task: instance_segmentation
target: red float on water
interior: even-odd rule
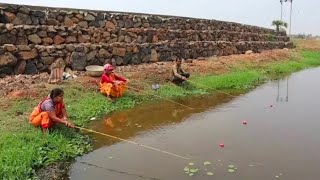
[[[273,107],[273,105],[270,105],[270,107]]]
[[[221,143],[221,144],[219,145],[222,149],[225,145]]]
[[[247,125],[248,122],[246,121],[242,121],[242,122],[243,125]]]

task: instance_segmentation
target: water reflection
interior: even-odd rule
[[[210,108],[213,108],[224,103],[231,101],[233,98],[224,94],[215,93],[209,95],[196,97],[192,97],[183,99],[176,99],[178,102],[188,106],[195,107],[194,109],[189,109],[185,107],[165,101],[160,101],[155,104],[152,102],[146,104],[140,105],[133,109],[129,109],[113,113],[105,117],[100,121],[96,121],[92,122],[91,127],[97,131],[105,133],[123,138],[129,138],[138,134],[144,133],[145,131],[158,130],[177,123],[182,122],[194,114],[202,112]],[[110,145],[117,142],[111,139],[107,139],[102,136],[92,134],[97,142],[94,144],[94,148],[98,148],[106,145]]]
[[[277,93],[276,102],[284,103],[289,102],[289,83],[290,77],[286,77],[284,81],[283,79],[277,80]],[[285,91],[285,95],[281,95],[283,91]]]

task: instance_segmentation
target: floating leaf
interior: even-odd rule
[[[189,173],[189,176],[193,176],[194,174],[193,173]]]
[[[228,172],[231,173],[235,172],[235,170],[233,169],[228,169]]]
[[[215,174],[211,172],[207,172],[207,175],[210,176],[214,175]]]
[[[184,169],[184,171],[189,172],[189,167],[186,166]]]
[[[199,169],[190,169],[191,174],[192,173],[196,173]]]
[[[228,165],[228,168],[232,169],[236,167],[233,165]]]
[[[205,166],[208,165],[212,164],[210,163],[212,162],[207,161],[203,163]]]
[[[193,166],[195,164],[191,162],[191,163],[188,164],[191,166]]]

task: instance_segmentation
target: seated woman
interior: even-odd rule
[[[40,126],[42,127],[44,133],[46,133],[47,129],[51,127],[57,123],[63,124],[68,127],[75,127],[72,123],[67,121],[67,115],[65,107],[63,100],[64,91],[58,88],[56,88],[51,91],[50,95],[39,103],[34,109],[29,118],[29,123],[37,127]]]
[[[105,95],[112,101],[116,98],[120,97],[123,95],[127,88],[126,82],[128,81],[122,77],[116,75],[113,71],[114,69],[112,65],[108,64],[107,63],[104,67],[104,73],[101,77],[100,88],[101,93],[104,95]]]

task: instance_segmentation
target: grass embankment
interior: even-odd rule
[[[57,127],[44,139],[40,130],[30,126],[27,122],[27,118],[33,107],[38,103],[39,99],[23,98],[25,99],[14,100],[9,102],[4,106],[0,112],[0,179],[24,179],[36,176],[34,170],[58,161],[67,161],[77,156],[90,151],[90,146],[87,138],[81,135],[77,132],[63,127]],[[302,51],[298,53],[302,56],[297,59],[286,60],[276,63],[234,66],[230,72],[220,75],[193,75],[192,80],[209,87],[221,90],[248,90],[263,82],[267,79],[272,79],[284,76],[296,71],[320,65],[320,52],[308,51]],[[63,87],[66,93],[65,98],[69,115],[69,119],[71,119],[78,125],[84,125],[93,117],[100,116],[110,112],[133,107],[138,103],[145,101],[147,96],[129,91],[126,96],[120,99],[113,104],[108,101],[98,93],[87,89],[78,84],[63,85]],[[163,84],[157,94],[167,98],[172,98],[183,97],[189,95],[199,95],[209,92],[202,88],[190,85],[183,87],[178,87],[171,84]]]

